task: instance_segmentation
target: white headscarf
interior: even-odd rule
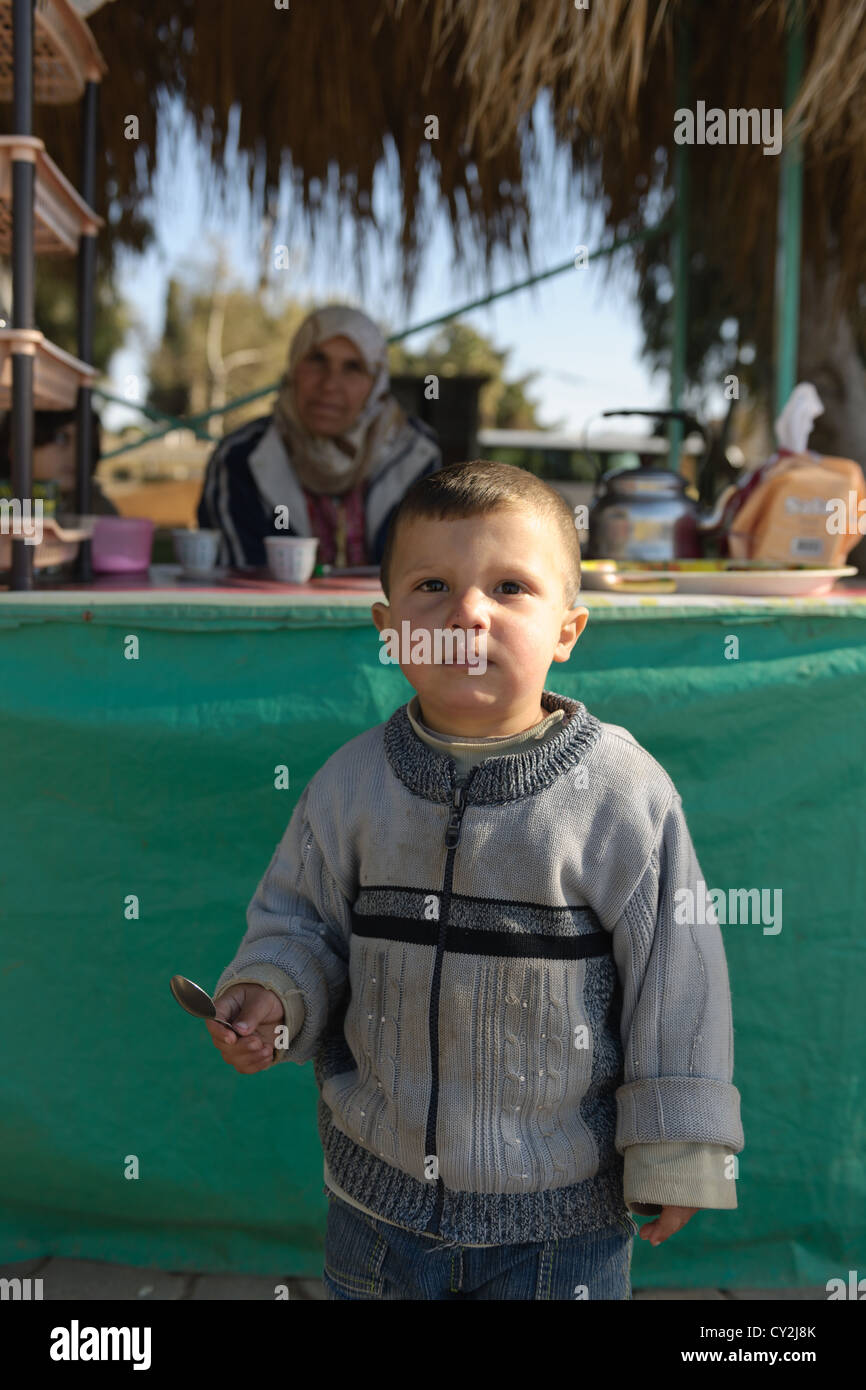
[[[390,390],[386,343],[375,323],[361,311],[347,306],[329,305],[310,314],[297,331],[292,341],[288,364],[273,411],[274,422],[284,441],[294,470],[302,486],[313,492],[337,495],[351,491],[373,467],[376,460],[406,426],[407,417]],[[355,344],[367,370],[374,378],[368,398],[350,429],[336,437],[311,433],[302,422],[297,408],[293,380],[294,367],[312,348],[335,336],[345,336]]]
[[[71,0],[72,7],[85,19],[93,13],[103,7],[110,0]]]

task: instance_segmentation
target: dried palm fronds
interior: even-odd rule
[[[539,94],[549,93],[558,142],[612,231],[634,230],[648,220],[652,187],[669,187],[676,91],[674,55],[680,18],[691,21],[691,97],[724,109],[783,106],[786,0],[591,0],[585,11],[566,0],[296,0],[287,11],[262,0],[116,0],[91,16],[92,31],[110,67],[100,102],[105,174],[122,215],[108,234],[119,242],[143,245],[142,197],[155,175],[157,159],[172,159],[171,142],[157,151],[157,117],[166,97],[180,98],[203,142],[211,194],[231,193],[225,161],[233,109],[239,109],[238,146],[258,215],[271,203],[284,169],[290,170],[311,236],[322,236],[333,199],[351,226],[372,225],[374,173],[388,157],[399,175],[403,217],[398,228],[407,285],[414,276],[425,233],[424,170],[434,175],[462,256],[478,250],[488,265],[495,247],[527,245],[525,132]],[[840,265],[842,292],[850,292],[866,265],[866,0],[805,0],[807,68],[792,116],[802,137],[806,172],[806,251],[817,258],[830,251]],[[760,146],[734,145],[691,150],[693,223],[708,259],[754,281],[764,298],[772,291],[772,257],[780,160],[763,154]],[[38,110],[35,131],[74,182],[78,174],[78,114],[75,108]],[[126,116],[139,117],[139,140],[125,139]],[[425,139],[425,117],[439,118],[439,139]],[[107,213],[108,195],[103,187],[96,211]]]

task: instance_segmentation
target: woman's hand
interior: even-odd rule
[[[639,1231],[640,1238],[648,1241],[654,1246],[661,1243],[680,1230],[699,1209],[685,1206],[664,1205],[660,1216],[642,1226]]]

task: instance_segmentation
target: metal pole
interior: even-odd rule
[[[80,241],[77,266],[78,355],[86,364],[92,364],[95,293],[96,236],[85,234]],[[77,479],[76,500],[78,513],[85,516],[91,512],[91,463],[94,437],[92,415],[92,389],[82,384],[79,388],[77,402],[76,459]],[[97,122],[99,83],[88,81],[85,87],[82,117],[82,151],[80,193],[91,208],[95,205]],[[77,580],[84,583],[92,581],[91,541],[83,541],[80,546],[76,569]]]
[[[690,187],[689,146],[679,143],[674,150],[675,221],[672,274],[674,283],[670,397],[670,409],[681,409],[686,376],[688,313],[688,275],[689,263],[688,226]],[[675,41],[675,97],[677,109],[686,108],[689,100],[690,50],[690,26],[684,17],[677,26]],[[668,464],[675,471],[679,471],[680,452],[684,434],[684,426],[681,420],[674,419],[670,422],[668,434],[670,446]]]
[[[685,384],[685,355],[688,345],[688,237],[689,159],[688,145],[677,145],[674,151],[674,236],[673,277],[674,284],[673,311],[673,339],[670,356],[670,410],[683,410],[683,391]],[[674,55],[677,110],[688,106],[689,88],[689,68],[691,64],[691,31],[687,19],[681,18],[676,30],[676,51]],[[682,420],[671,420],[667,434],[670,442],[669,465],[676,474],[680,467],[680,450],[683,446],[684,427]]]
[[[34,325],[33,226],[34,198],[34,163],[28,159],[14,159],[13,164],[12,327],[32,329]],[[12,354],[11,493],[24,510],[25,501],[32,504],[33,396],[33,354],[19,351]],[[14,133],[32,135],[34,27],[34,0],[13,0],[13,35]],[[33,587],[33,547],[13,534],[11,541],[11,589],[30,591]]]
[[[802,141],[797,137],[785,140],[781,158],[777,236],[776,281],[776,354],[775,417],[779,416],[797,381],[803,198]],[[788,21],[784,94],[784,108],[786,113],[790,110],[802,81],[805,62],[805,29],[802,0],[788,0]]]

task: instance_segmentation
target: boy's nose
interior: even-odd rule
[[[490,622],[485,601],[480,597],[474,600],[458,601],[452,611],[449,627],[463,629],[476,628],[482,630],[488,630]]]
[[[488,607],[488,599],[482,588],[474,585],[464,591],[455,590],[452,596],[455,621],[474,614],[477,621],[485,621]]]

